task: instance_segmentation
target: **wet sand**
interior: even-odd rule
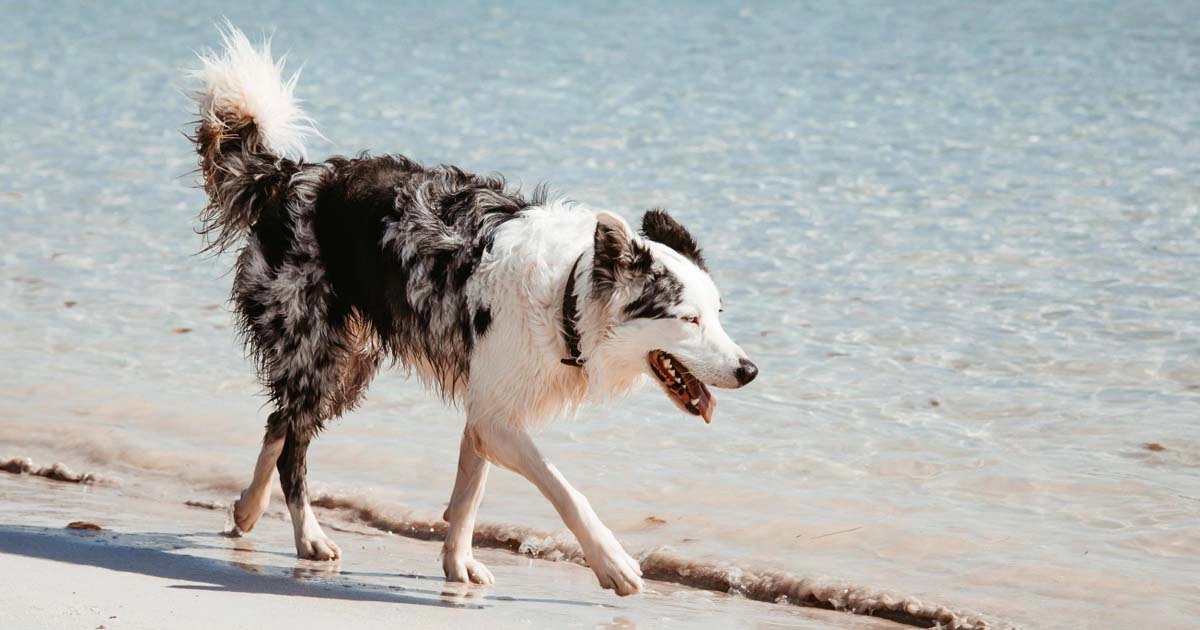
[[[461,627],[466,624],[493,628],[526,627],[628,628],[673,626],[706,627],[871,628],[883,629],[907,627],[890,621],[840,612],[754,602],[743,598],[654,581],[640,597],[620,598],[599,589],[590,571],[575,564],[535,560],[499,550],[478,550],[477,555],[496,573],[497,585],[489,588],[447,584],[441,578],[437,544],[327,522],[344,550],[344,560],[334,563],[297,560],[292,551],[290,527],[282,513],[271,510],[249,538],[228,538],[219,533],[225,518],[223,511],[186,505],[179,497],[153,496],[110,486],[63,482],[25,474],[0,474],[0,493],[5,507],[0,522],[0,566],[7,578],[0,600],[7,627],[34,628],[227,628],[369,627]],[[98,525],[101,529],[67,529],[66,524],[78,521]]]

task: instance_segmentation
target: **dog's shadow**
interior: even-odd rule
[[[286,568],[264,564],[208,558],[179,552],[186,549],[229,549],[225,547],[198,543],[194,538],[162,533],[120,533],[105,531],[78,531],[15,525],[0,525],[0,553],[23,556],[186,582],[168,588],[207,591],[253,593],[468,609],[488,608],[488,601],[511,601],[515,598],[484,595],[480,588],[416,588],[409,586],[387,586],[359,581],[356,577],[373,576],[441,582],[441,578],[411,574],[344,573],[335,569]],[[595,606],[594,602],[532,598],[527,602]],[[236,555],[258,553],[247,549],[234,550]]]

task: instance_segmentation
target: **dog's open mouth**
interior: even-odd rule
[[[671,355],[661,350],[656,350],[648,353],[648,362],[652,372],[664,390],[679,408],[693,415],[702,417],[706,423],[710,422],[715,402],[705,384],[692,375],[684,364]]]

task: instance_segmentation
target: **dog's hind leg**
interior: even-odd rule
[[[566,525],[578,539],[587,561],[603,588],[613,590],[621,597],[642,591],[642,571],[638,562],[626,553],[611,531],[601,522],[585,497],[570,485],[558,470],[541,455],[526,431],[511,428],[501,423],[490,422],[479,426],[477,430],[482,454],[496,464],[520,474],[532,482],[553,505]]]
[[[263,445],[257,460],[252,480],[249,486],[243,490],[240,496],[234,504],[233,511],[234,530],[230,533],[238,535],[252,531],[257,521],[269,505],[270,497],[270,486],[278,460],[284,446],[284,437],[273,437],[269,430],[265,435]],[[269,426],[279,412],[275,412],[268,422]]]
[[[282,488],[293,525],[295,545],[299,557],[317,560],[333,560],[340,558],[340,549],[322,530],[310,505],[306,479],[307,467],[306,460],[307,450],[312,438],[312,431],[281,419],[285,424],[283,444],[277,463]]]
[[[468,582],[480,584],[492,584],[494,579],[490,571],[481,563],[473,558],[472,547],[473,532],[478,508],[481,502],[490,464],[480,453],[479,442],[474,426],[468,423],[462,435],[456,480],[450,501],[443,517],[449,524],[442,552],[443,569],[447,580],[453,582]]]

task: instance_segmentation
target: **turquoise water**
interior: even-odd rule
[[[725,325],[763,370],[752,387],[722,394],[711,427],[679,414],[655,389],[551,427],[540,438],[543,448],[633,550],[668,545],[689,555],[863,584],[973,609],[1034,627],[1189,627],[1200,615],[1200,427],[1200,142],[1200,3],[819,4],[406,5],[264,3],[187,9],[119,3],[55,8],[4,3],[0,39],[0,339],[0,450],[17,456],[34,447],[170,472],[195,483],[248,476],[265,414],[224,305],[232,259],[196,256],[195,214],[204,202],[193,181],[184,69],[195,62],[190,51],[218,43],[213,21],[223,14],[248,32],[267,30],[303,74],[298,91],[329,141],[310,146],[313,157],[369,149],[504,174],[527,189],[543,181],[587,204],[633,217],[649,206],[666,205],[698,236],[725,296]],[[363,409],[333,426],[313,448],[313,485],[406,510],[440,514],[453,479],[460,415],[396,375],[383,376]],[[494,474],[480,518],[554,529],[558,519],[537,492],[511,474]]]

